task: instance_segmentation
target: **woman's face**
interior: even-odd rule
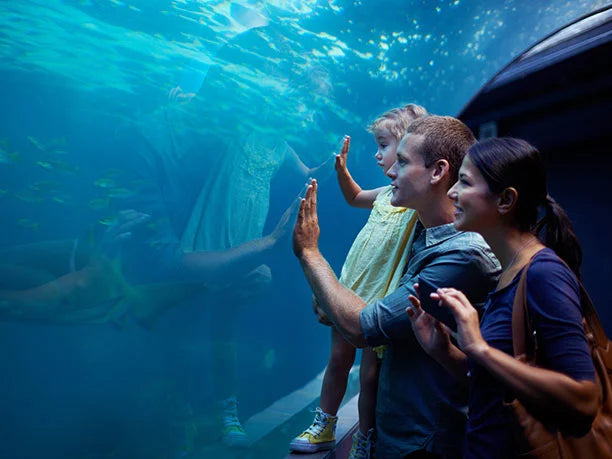
[[[457,230],[465,231],[486,232],[486,230],[499,222],[499,214],[497,210],[499,199],[498,195],[490,191],[488,185],[480,172],[471,160],[469,155],[466,155],[459,171],[459,176],[458,180],[448,192],[448,196],[454,201],[455,211],[455,220],[454,225]]]

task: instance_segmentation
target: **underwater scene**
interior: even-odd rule
[[[367,127],[378,115],[392,108],[415,102],[435,114],[456,115],[485,82],[527,47],[574,19],[606,5],[604,0],[270,0],[0,0],[0,353],[0,458],[283,458],[288,452],[288,442],[311,421],[329,355],[330,331],[313,315],[312,294],[290,244],[298,203],[311,176],[319,181],[320,249],[338,275],[353,240],[369,215],[367,210],[348,207],[338,186],[333,165],[345,134],[352,137],[347,167],[364,190],[389,184],[375,160],[376,144]],[[248,439],[238,448],[223,441],[224,418],[229,411]],[[345,399],[355,395],[359,387],[352,373]]]

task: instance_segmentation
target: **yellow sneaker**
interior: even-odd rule
[[[249,446],[249,439],[238,418],[237,407],[237,398],[232,396],[217,403],[220,409],[220,419],[222,426],[222,435],[221,440],[224,445],[231,447],[244,448]]]
[[[368,430],[367,435],[362,434],[359,428],[352,437],[352,445],[351,450],[349,454],[349,459],[370,459],[374,441],[373,437],[375,432],[373,428]]]
[[[311,426],[291,441],[289,447],[291,451],[306,453],[311,453],[323,450],[332,449],[335,445],[335,431],[338,418],[323,412],[320,407],[315,409],[315,418]]]

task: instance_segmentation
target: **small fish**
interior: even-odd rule
[[[97,180],[94,183],[95,186],[101,188],[112,188],[116,186],[116,185],[114,180],[110,178],[101,178]]]
[[[8,164],[15,163],[17,162],[19,158],[19,154],[17,152],[9,153],[5,148],[1,147],[0,148],[0,164]]]
[[[150,222],[145,225],[145,228],[155,231],[156,230],[163,225],[167,225],[168,223],[168,219],[162,218],[163,219],[158,219]]]
[[[106,226],[110,226],[114,225],[117,221],[115,217],[108,217],[98,220],[98,221],[101,225]]]
[[[104,174],[105,177],[114,178],[116,178],[124,174],[124,171],[120,169],[117,169],[113,168],[111,169],[107,169]]]
[[[24,191],[15,193],[15,197],[20,200],[24,202],[31,203],[39,203],[43,201],[43,197],[39,195],[41,194],[36,193],[35,195],[32,191],[26,190],[28,191]]]
[[[54,168],[53,164],[47,161],[37,161],[36,164],[37,165],[42,168],[48,171],[50,171],[54,170]]]
[[[65,147],[67,143],[65,136],[60,138],[55,138],[48,142],[47,145],[47,149],[56,149],[59,147]]]
[[[125,188],[112,188],[114,189],[110,189],[107,196],[113,198],[126,198],[134,195],[135,193]]]
[[[56,160],[51,160],[47,162],[49,162],[52,164],[55,169],[63,171],[63,172],[76,173],[79,171],[79,167],[64,161]]]
[[[8,192],[8,190],[4,189],[0,189],[0,196],[6,195]]]
[[[66,204],[68,201],[70,199],[65,196],[60,195],[56,195],[52,197],[51,196],[51,200],[59,204]]]
[[[270,349],[265,353],[263,361],[263,367],[268,370],[272,369],[276,363],[276,353],[274,349]]]
[[[42,181],[38,181],[28,186],[29,189],[34,191],[45,192],[58,189],[61,185],[60,182],[47,180]]]
[[[109,204],[109,200],[106,198],[97,198],[89,201],[89,207],[92,209],[96,210],[100,210],[106,208],[108,208]]]
[[[17,221],[18,226],[29,229],[38,230],[40,226],[40,224],[29,219],[26,218],[22,218]]]
[[[28,136],[27,139],[34,147],[40,151],[45,152],[47,151],[47,149],[39,140],[32,136]]]

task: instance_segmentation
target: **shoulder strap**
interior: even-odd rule
[[[523,269],[514,297],[512,315],[512,337],[514,357],[526,355],[527,351],[527,337],[532,336],[531,323],[529,319],[526,294],[527,271],[531,263],[531,259]]]
[[[529,316],[526,293],[527,293],[527,271],[533,259],[533,256],[523,269],[515,295],[513,304],[512,317],[512,334],[514,355],[517,356],[524,354],[531,357],[535,357],[537,343]],[[592,334],[594,343],[601,348],[606,349],[608,345],[608,340],[592,301],[582,282],[578,279],[580,290],[582,313],[586,321],[589,330]],[[527,344],[532,345],[528,354]]]
[[[590,332],[593,336],[593,340],[596,345],[601,348],[606,348],[608,344],[608,340],[593,303],[589,295],[581,281],[578,280],[581,292],[581,303],[583,315],[585,319]]]

